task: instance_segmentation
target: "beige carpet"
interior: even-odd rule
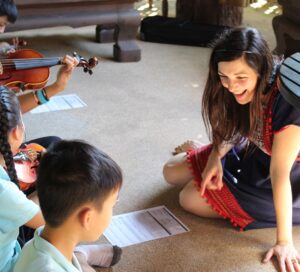
[[[262,265],[260,261],[264,252],[272,245],[275,239],[275,229],[269,229],[241,232],[233,229],[228,221],[203,219],[185,212],[178,206],[178,196],[179,188],[173,188],[165,183],[161,172],[163,163],[167,160],[174,146],[189,138],[199,137],[205,143],[207,139],[200,113],[200,98],[207,72],[207,63],[210,50],[206,48],[169,45],[139,42],[142,52],[142,61],[135,63],[117,63],[112,60],[112,44],[99,45],[93,42],[94,26],[77,29],[63,27],[22,32],[17,35],[27,39],[29,46],[42,52],[47,56],[58,56],[76,51],[86,57],[95,56],[101,58],[100,64],[95,68],[93,77],[82,73],[81,68],[77,69],[67,89],[63,94],[76,93],[89,106],[79,109],[39,114],[26,114],[27,139],[50,135],[57,135],[63,138],[77,138],[87,140],[110,154],[123,168],[125,179],[119,202],[115,208],[115,214],[127,212],[160,205],[165,205],[192,230],[188,233],[124,248],[124,253],[121,262],[113,268],[113,272],[149,272],[218,271],[233,272],[276,271],[273,264]],[[252,10],[245,10],[245,24],[260,28],[273,48],[275,44],[270,17],[263,16]],[[295,243],[300,250],[300,228],[294,228]],[[57,68],[52,68],[52,82]],[[15,36],[11,33],[5,37]]]

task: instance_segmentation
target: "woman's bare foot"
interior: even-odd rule
[[[187,140],[187,141],[180,145],[176,147],[175,148],[173,152],[171,153],[174,155],[176,155],[180,153],[187,152],[189,150],[198,148],[204,145],[200,142],[196,140]]]

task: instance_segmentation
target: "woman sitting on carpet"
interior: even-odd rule
[[[277,226],[277,233],[276,242],[264,257],[264,262],[269,261],[272,256],[276,256],[280,267],[280,271],[300,271],[300,256],[293,244],[292,225],[300,223],[300,110],[295,108],[284,100],[277,88],[276,79],[277,72],[281,62],[271,54],[267,44],[256,29],[250,28],[239,28],[226,31],[215,43],[209,62],[209,72],[202,100],[202,112],[205,124],[212,141],[211,145],[194,148],[197,143],[188,142],[175,150],[178,154],[170,159],[164,166],[164,176],[168,183],[176,185],[185,185],[179,196],[180,205],[186,210],[200,216],[218,218],[228,218],[234,225],[242,229],[250,229],[272,227]]]

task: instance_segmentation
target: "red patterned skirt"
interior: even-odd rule
[[[206,190],[204,196],[215,211],[216,211],[223,217],[230,220],[235,227],[239,227],[241,231],[249,224],[255,220],[248,214],[242,209],[235,197],[231,192],[225,182],[221,190]],[[212,145],[208,145],[188,152],[187,160],[190,164],[190,168],[193,174],[195,182],[195,186],[198,191],[200,191],[201,183],[201,174],[205,167],[210,153],[212,149]]]

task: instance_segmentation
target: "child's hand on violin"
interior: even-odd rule
[[[10,44],[6,42],[0,42],[0,48],[5,48],[10,46]]]
[[[18,153],[14,156],[14,160],[17,161],[29,161],[34,162],[38,160],[39,161],[46,151],[46,149],[40,145],[35,143],[29,143],[31,144],[27,144],[20,148]]]
[[[14,53],[15,51],[15,50],[9,43],[5,42],[0,42],[0,55],[6,55],[10,53]]]
[[[66,55],[61,61],[62,65],[57,74],[57,79],[55,83],[54,82],[55,87],[61,91],[65,89],[73,71],[75,67],[79,64],[79,60],[76,58]]]

